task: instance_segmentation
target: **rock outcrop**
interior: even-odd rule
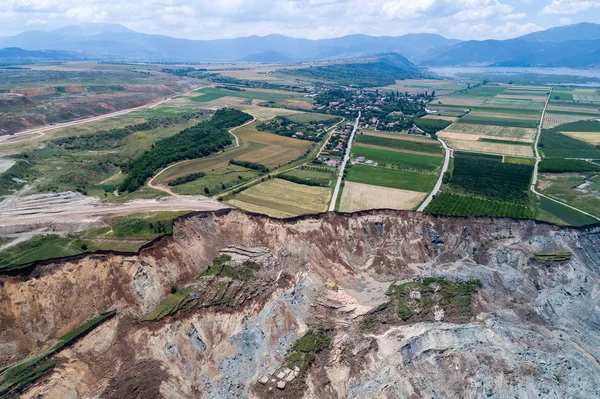
[[[409,212],[375,211],[352,214],[327,214],[282,220],[230,210],[186,216],[176,220],[173,235],[164,237],[134,256],[98,255],[38,267],[21,276],[0,276],[0,368],[50,347],[59,337],[101,313],[115,308],[118,314],[54,356],[55,366],[21,393],[24,398],[101,397],[237,398],[242,397],[306,398],[535,397],[592,398],[600,391],[600,227],[562,228],[530,221],[482,218],[444,218]],[[327,345],[311,346],[310,331],[320,328],[327,330]],[[534,256],[559,252],[560,262],[539,263]],[[213,258],[227,255],[225,267],[214,268]],[[253,264],[251,274],[236,268]]]

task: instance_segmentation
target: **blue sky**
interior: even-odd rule
[[[579,22],[600,22],[600,0],[331,0],[136,0],[0,0],[0,36],[6,36],[29,30],[49,30],[68,25],[89,22],[120,23],[136,31],[196,39],[209,39],[278,33],[296,37],[317,38],[334,37],[358,33],[377,35],[401,35],[407,33],[429,32],[460,39],[505,39],[556,26]]]

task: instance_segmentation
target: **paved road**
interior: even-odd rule
[[[542,160],[542,156],[541,158],[538,147],[539,141],[542,131],[543,123],[545,115],[551,96],[552,92],[552,88],[551,88],[543,110],[538,129],[535,142],[534,144],[534,148],[536,159],[532,181],[530,189],[535,195],[539,196],[560,204],[571,209],[579,212],[596,220],[600,221],[600,218],[597,217],[589,213],[548,196],[541,193],[537,191],[536,187],[538,179],[538,174],[539,164]]]
[[[203,87],[199,87],[182,94],[177,94],[168,98],[152,103],[137,107],[110,113],[98,116],[91,117],[74,121],[45,126],[23,131],[10,135],[0,136],[0,146],[33,140],[38,138],[44,136],[44,132],[66,127],[93,122],[127,114],[133,112],[143,110],[152,109],[179,96],[191,93]]]
[[[443,178],[448,168],[450,160],[451,154],[451,150],[442,139],[438,138],[438,140],[442,145],[445,151],[445,158],[442,170],[437,182],[433,190],[426,199],[417,210],[419,212],[423,212],[424,210],[429,204],[433,199],[433,197],[437,194],[440,189],[443,182]]]
[[[348,145],[342,164],[341,164],[337,182],[333,193],[329,208],[330,212],[334,211],[337,199],[343,178],[344,171],[347,163],[350,157],[352,144],[353,144],[354,137],[358,127],[361,114],[360,110],[356,119],[353,130],[349,139]]]

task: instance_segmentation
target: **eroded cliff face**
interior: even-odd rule
[[[57,366],[23,393],[23,397],[153,397],[188,398],[287,397],[326,398],[509,397],[526,398],[535,396],[585,398],[595,397],[600,389],[600,228],[564,229],[534,222],[499,219],[440,218],[409,212],[377,211],[346,215],[327,214],[285,221],[233,211],[192,215],[177,220],[173,237],[164,237],[136,256],[96,255],[73,261],[41,266],[26,276],[0,276],[0,366],[7,365],[49,347],[62,335],[102,312],[116,308],[118,314],[54,357]],[[403,320],[396,316],[371,323],[379,305],[390,301],[389,285],[421,280],[428,276],[455,282],[478,280],[482,283],[467,303],[467,322],[458,320],[441,298],[434,317],[424,314]],[[194,306],[186,305],[154,321],[140,321],[167,298],[171,287],[189,287],[216,257],[227,253],[237,263],[252,261],[261,267],[250,280],[236,281],[208,276],[213,290],[191,293]],[[295,341],[317,326],[325,326],[331,340],[327,349],[319,352],[307,370],[281,388],[275,386],[285,379],[276,377],[288,363]],[[573,255],[568,261],[545,265],[530,260],[536,253],[565,249]],[[414,293],[414,305],[425,307],[421,293]]]

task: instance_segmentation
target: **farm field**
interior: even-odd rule
[[[394,169],[409,170],[424,173],[431,173],[437,170],[441,165],[443,161],[442,157],[431,156],[423,154],[392,151],[386,150],[380,147],[375,148],[371,147],[365,147],[358,144],[353,146],[352,151],[351,158],[364,157],[366,161],[371,160],[375,162],[380,166],[385,166]]]
[[[310,141],[295,139],[257,131],[256,122],[235,130],[235,134],[241,139],[240,147],[206,157],[182,162],[166,170],[155,179],[155,183],[164,184],[176,178],[195,172],[204,172],[226,166],[231,159],[260,163],[270,168],[274,168],[289,163],[305,153],[314,144]]]
[[[212,101],[224,97],[231,97],[260,100],[265,101],[282,101],[292,97],[298,97],[298,93],[288,92],[259,91],[258,89],[250,90],[241,89],[241,91],[231,90],[215,87],[208,87],[197,90],[196,92],[201,94],[197,96],[191,97],[191,101],[202,103]]]
[[[522,115],[514,118],[503,115],[497,117],[481,116],[476,115],[472,113],[470,113],[460,119],[461,124],[480,124],[484,125],[505,126],[509,126],[527,128],[536,128],[539,122],[539,118],[531,119],[523,119]]]
[[[382,187],[349,181],[345,181],[344,187],[339,208],[340,212],[354,212],[362,210],[375,209],[389,209],[410,210],[416,208],[426,197],[428,193],[384,187]]]
[[[231,199],[226,202],[229,204],[250,212],[262,213],[274,217],[282,218],[306,214],[325,212],[328,207],[329,201],[331,197],[331,188],[317,187],[293,183],[285,180],[274,178],[276,179],[269,179],[257,185],[251,187],[237,194]]]
[[[346,177],[346,182],[354,182],[392,188],[423,192],[427,192],[431,191],[437,180],[437,176],[433,174],[426,174],[408,171],[405,171],[379,167],[356,164],[349,168]]]
[[[517,120],[530,121],[539,121],[540,115],[523,114],[502,112],[482,111],[477,110],[469,113],[468,116],[471,117],[501,119]]]
[[[194,181],[177,186],[171,187],[172,191],[178,194],[191,195],[217,195],[224,191],[261,176],[257,171],[239,166],[231,165],[223,167],[206,172],[205,176]]]
[[[437,195],[424,211],[435,215],[454,216],[479,216],[500,217],[523,218],[532,218],[535,214],[528,206],[521,204],[510,202],[479,198],[442,192]]]
[[[302,169],[297,169],[297,168],[290,171],[285,172],[282,176],[289,176],[293,177],[310,182],[313,182],[328,187],[332,187],[337,175],[334,173],[318,171],[314,170]],[[335,172],[334,168],[332,171]]]
[[[565,131],[561,131],[561,133],[575,139],[594,145],[600,145],[600,131],[596,132],[579,132]]]
[[[443,120],[446,121],[450,122],[454,122],[459,119],[458,118],[457,116],[447,116],[436,114],[430,114],[423,117],[423,119]]]
[[[564,124],[571,123],[593,119],[599,117],[594,115],[584,114],[578,114],[558,113],[555,111],[551,111],[546,113],[543,123],[543,128],[547,129],[551,129]]]
[[[561,225],[580,226],[599,223],[596,219],[590,217],[565,206],[543,197],[542,196],[539,200],[538,206],[536,214],[536,219],[542,220]]]
[[[436,144],[436,141],[428,137],[424,136],[409,134],[398,132],[391,132],[377,131],[369,129],[363,129],[358,131],[358,135],[364,135],[385,138],[402,140],[418,142],[432,144]]]
[[[393,149],[404,150],[421,153],[441,154],[443,150],[439,142],[433,140],[423,141],[408,140],[401,136],[392,138],[370,135],[360,134],[356,136],[356,143],[359,144],[371,145],[381,147],[387,147],[387,149]]]
[[[531,146],[527,146],[515,144],[508,144],[492,142],[446,139],[445,141],[448,146],[456,150],[465,151],[513,156],[520,157],[530,158],[534,156],[533,150]]]
[[[579,140],[564,134],[551,130],[543,129],[540,139],[539,146],[541,154],[544,158],[577,158],[600,159],[600,148],[584,141]]]
[[[538,190],[542,193],[556,199],[596,216],[600,216],[600,180],[597,173],[586,174],[576,173],[562,173],[558,174],[539,174]]]
[[[268,120],[273,118],[277,116],[290,116],[296,114],[300,114],[301,111],[292,110],[288,109],[280,108],[262,107],[258,106],[256,107],[249,107],[243,111],[247,113],[258,119],[263,119]]]
[[[477,137],[473,140],[486,137],[491,138],[501,138],[509,140],[521,140],[525,142],[532,142],[536,134],[536,129],[505,126],[498,126],[478,124],[465,124],[458,122],[438,133],[438,136],[443,137],[448,133],[454,133],[464,135],[471,135]],[[453,136],[445,136],[451,138]],[[461,138],[466,139],[466,137]]]
[[[454,166],[449,183],[449,187],[458,193],[467,193],[480,197],[486,197],[490,199],[515,202],[526,202],[528,198],[529,188],[533,172],[533,165],[502,163],[502,157],[479,154],[455,153]]]

